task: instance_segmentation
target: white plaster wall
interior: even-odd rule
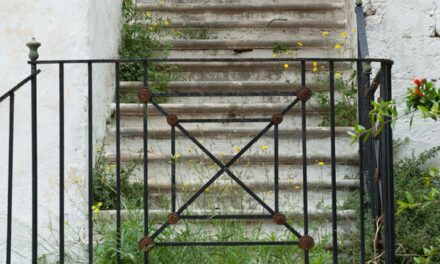
[[[393,59],[395,63],[393,67],[393,95],[401,105],[399,112],[404,113],[405,106],[403,102],[407,88],[412,86],[411,79],[418,76],[436,80],[440,80],[440,37],[434,35],[440,33],[440,2],[436,0],[372,0],[366,1],[367,19],[367,33],[371,57],[384,57]],[[404,118],[398,121],[394,134],[395,138],[403,138],[408,137],[410,140],[409,145],[400,148],[400,152],[396,153],[396,158],[409,154],[414,149],[416,153],[440,144],[440,121],[424,120],[420,118],[414,119],[413,127],[409,128],[409,118]],[[439,158],[433,162],[438,166]]]
[[[12,1],[0,0],[0,94],[2,94],[30,73],[30,67],[27,63],[28,50],[25,44],[34,36],[43,44],[39,51],[41,59],[116,58],[119,39],[120,8],[121,0],[89,0],[85,1],[69,0],[58,1],[44,0],[16,0]],[[68,236],[66,249],[73,253],[83,254],[72,245],[74,239],[85,239],[86,233],[87,191],[87,66],[65,65],[65,86],[66,180],[66,232]],[[59,172],[59,155],[58,150],[59,134],[58,67],[41,65],[42,72],[38,78],[39,178],[39,210],[40,254],[53,253],[57,257],[58,226]],[[31,252],[31,180],[30,101],[30,85],[26,85],[16,95],[16,108],[15,135],[13,217],[13,263],[29,263]],[[105,134],[105,126],[114,90],[114,66],[102,65],[94,67],[94,142],[101,142]],[[8,103],[4,102],[0,104],[0,263],[5,260],[6,221],[8,113]]]

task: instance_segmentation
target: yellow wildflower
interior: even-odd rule
[[[238,154],[241,150],[241,147],[236,147],[235,150]]]
[[[339,44],[337,44],[333,47],[336,49],[341,49],[341,45]]]
[[[298,184],[294,186],[295,191],[296,190],[300,190],[301,188],[302,187]]]
[[[319,166],[324,166],[326,164],[322,161],[320,161],[318,162]]]
[[[323,36],[328,36],[329,34],[329,32],[325,31],[323,32],[322,33]]]
[[[272,191],[268,191],[267,193],[268,195],[272,195],[274,193]]]
[[[292,183],[293,181],[290,177],[288,180],[288,183]]]
[[[347,38],[347,34],[344,30],[344,32],[341,32],[341,37],[343,38]]]
[[[101,208],[103,204],[102,202],[98,202],[98,203],[92,206],[91,208],[95,213],[99,213],[100,212],[100,208]]]
[[[209,187],[208,186],[205,190],[205,192],[208,192],[209,191]]]
[[[305,45],[301,42],[297,42],[297,46],[300,47],[304,46]]]
[[[268,147],[269,146],[264,145],[260,147],[262,148],[261,149],[265,152],[267,151]]]
[[[339,72],[336,72],[335,75],[335,79],[340,79],[342,76],[343,75]]]
[[[148,11],[145,13],[147,18],[150,18],[152,15],[153,14],[149,11]]]
[[[317,72],[318,70],[318,62],[313,62],[313,72]]]
[[[289,67],[289,64],[284,64],[283,66],[286,71]]]
[[[68,225],[69,223],[66,219],[64,222],[65,225]]]
[[[171,156],[171,159],[176,160],[180,158],[181,156],[181,155],[177,153],[173,156]]]
[[[352,31],[352,33],[356,33],[357,32],[357,28],[353,28]]]
[[[167,27],[169,26],[169,21],[167,18],[164,22],[164,26]]]

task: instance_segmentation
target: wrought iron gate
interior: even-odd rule
[[[32,241],[32,262],[37,264],[38,250],[38,154],[38,143],[37,114],[37,76],[41,71],[37,66],[57,65],[59,76],[60,161],[59,214],[60,219],[59,232],[59,262],[64,263],[65,250],[64,245],[64,151],[64,66],[68,64],[82,64],[87,66],[88,78],[88,210],[88,245],[89,263],[93,263],[93,163],[93,65],[98,64],[109,64],[114,66],[116,87],[115,94],[116,109],[115,113],[116,125],[116,192],[117,196],[116,207],[116,263],[120,262],[121,206],[121,190],[120,179],[121,175],[120,106],[120,64],[125,63],[141,64],[144,72],[144,87],[139,90],[138,97],[142,103],[145,115],[143,119],[144,203],[144,238],[138,241],[140,250],[145,250],[145,263],[148,263],[149,252],[155,247],[168,246],[251,246],[260,245],[269,246],[286,245],[299,246],[305,253],[305,263],[309,263],[309,252],[314,246],[314,238],[309,235],[307,169],[307,109],[306,102],[311,98],[312,94],[306,83],[306,62],[318,61],[328,65],[329,77],[330,115],[332,218],[332,241],[333,263],[338,263],[338,242],[336,177],[335,106],[335,63],[346,62],[352,63],[357,69],[359,87],[358,96],[359,104],[358,109],[361,123],[367,126],[368,106],[371,97],[365,97],[370,82],[366,82],[363,67],[372,63],[379,65],[381,97],[385,100],[391,99],[391,71],[392,61],[381,59],[324,59],[320,58],[294,59],[135,59],[103,60],[37,60],[37,43],[30,43],[33,50],[30,63],[32,74],[0,98],[0,103],[8,98],[10,102],[8,196],[7,257],[6,262],[11,264],[12,212],[13,170],[14,100],[17,90],[28,81],[32,82],[32,116]],[[296,91],[282,92],[234,92],[212,93],[166,92],[155,93],[149,89],[148,72],[148,64],[156,62],[264,62],[295,63],[299,64],[302,88]],[[176,203],[176,161],[171,161],[171,208],[167,221],[152,233],[149,233],[148,182],[148,140],[147,113],[149,103],[163,115],[171,130],[171,156],[176,154],[176,130],[180,131],[218,166],[218,171],[179,208]],[[223,220],[228,219],[272,219],[274,224],[283,226],[296,236],[297,240],[288,241],[208,242],[189,241],[185,242],[156,241],[157,237],[169,226],[188,219],[206,220],[211,219]],[[273,113],[271,118],[255,118],[197,119],[181,118],[175,114],[167,112],[155,98],[162,97],[197,97],[199,96],[292,96],[296,98],[282,111]],[[287,217],[279,208],[278,149],[279,128],[283,123],[283,117],[298,104],[301,109],[302,163],[303,173],[303,226],[304,232],[299,232],[287,222]],[[269,214],[229,215],[190,215],[185,213],[188,206],[198,199],[201,194],[219,178],[222,174],[226,174],[266,210]],[[251,146],[273,127],[274,131],[274,167],[273,189],[275,200],[273,207],[265,202],[230,170]],[[261,123],[263,128],[257,135],[230,160],[224,163],[212,153],[185,128],[186,123],[234,123]],[[388,124],[378,141],[380,145],[380,170],[383,178],[382,207],[380,211],[384,211],[385,234],[385,250],[394,252],[394,225],[391,129]],[[371,171],[371,166],[366,168],[365,162],[373,158],[374,153],[364,151],[364,143],[359,141],[361,150],[360,155],[360,204],[361,212],[360,229],[361,239],[364,243],[365,235],[364,225],[365,217],[364,182]],[[361,261],[365,262],[365,243],[361,248]],[[387,263],[393,263],[393,253],[389,253]]]

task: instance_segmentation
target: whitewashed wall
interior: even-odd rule
[[[367,32],[371,57],[384,57],[393,59],[395,63],[393,67],[393,96],[401,103],[400,113],[404,113],[405,106],[403,102],[408,87],[412,86],[411,79],[418,76],[438,80],[437,86],[440,86],[440,1],[436,0],[373,0],[364,2],[367,13]],[[432,121],[416,118],[413,126],[409,129],[409,119],[406,118],[398,121],[395,131],[395,138],[410,138],[410,143],[401,147],[397,157],[411,153],[412,149],[417,153],[431,147],[440,145],[440,121]]]
[[[84,1],[70,0],[57,1],[45,0],[16,0],[12,1],[0,0],[0,95],[30,73],[30,67],[27,63],[28,50],[25,44],[34,36],[43,44],[39,51],[41,59],[65,59],[116,58],[119,41],[119,32],[121,0],[88,0]],[[48,66],[40,65],[42,72],[38,78],[39,174],[39,206],[40,254],[55,252],[56,257],[58,234],[59,164],[58,144],[59,140],[58,66]],[[65,66],[65,101],[66,117],[65,121],[66,141],[66,233],[71,237],[75,234],[84,239],[86,234],[87,162],[87,66]],[[31,185],[30,96],[30,85],[26,85],[16,95],[16,110],[15,135],[13,217],[13,263],[29,263],[31,251],[31,231],[30,227],[31,215]],[[114,89],[114,66],[101,66],[94,67],[94,136],[97,147],[105,134],[105,126],[109,111]],[[5,261],[7,176],[8,102],[0,103],[0,263]],[[66,250],[80,252],[72,247],[68,238]]]

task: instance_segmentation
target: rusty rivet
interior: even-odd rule
[[[272,117],[272,123],[276,125],[278,125],[282,123],[283,119],[283,115],[279,113],[278,114],[274,114]]]
[[[146,88],[143,88],[138,91],[138,97],[141,102],[145,103],[149,102],[151,98],[151,94],[150,90]]]
[[[178,223],[180,219],[179,215],[176,213],[172,213],[168,215],[168,222],[169,224],[174,225]]]
[[[301,87],[297,92],[297,98],[302,101],[305,102],[309,100],[311,98],[312,94],[311,90],[310,89],[306,87]]]
[[[311,236],[307,235],[303,235],[299,240],[299,246],[302,250],[307,251],[311,250],[314,246],[315,244],[314,240]]]
[[[139,242],[139,249],[146,252],[150,251],[153,248],[154,244],[154,240],[149,237],[143,237]]]
[[[278,225],[282,225],[286,223],[287,221],[287,219],[285,215],[280,213],[279,213],[275,215],[273,219],[276,224]]]
[[[167,122],[170,126],[174,126],[178,123],[178,119],[176,115],[172,114],[169,114],[167,117]]]

